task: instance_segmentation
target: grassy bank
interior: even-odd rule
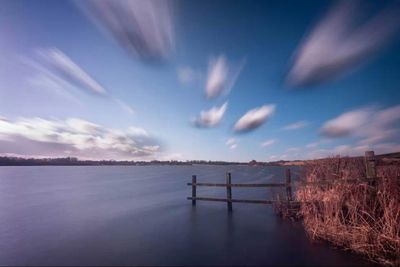
[[[336,246],[367,256],[372,261],[400,267],[400,164],[388,164],[381,160],[377,167],[377,182],[373,187],[367,183],[337,183],[315,186],[303,185],[298,187],[296,193],[296,200],[308,203],[302,204],[299,213],[302,218],[305,229],[311,239],[318,240],[325,240]],[[310,162],[305,165],[303,178],[307,182],[330,181],[340,179],[366,178],[364,158],[331,158]]]

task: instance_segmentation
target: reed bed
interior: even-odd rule
[[[314,240],[325,240],[336,246],[364,255],[374,262],[391,266],[400,266],[400,164],[383,165],[383,160],[377,167],[377,182],[373,184],[366,182],[341,182],[337,180],[366,178],[365,163],[363,158],[342,158],[338,157],[313,161],[307,164],[303,170],[303,180],[308,183],[317,182],[330,182],[322,185],[312,185],[304,183],[298,187],[295,194],[296,200],[302,202],[298,215],[303,219],[303,223],[308,236]]]

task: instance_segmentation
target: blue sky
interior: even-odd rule
[[[378,4],[372,1],[350,4],[331,1],[146,1],[116,1],[110,6],[101,1],[84,2],[62,1],[3,1],[0,7],[0,154],[8,155],[46,157],[51,156],[73,156],[97,159],[199,159],[236,161],[316,158],[331,155],[358,155],[369,149],[382,153],[400,150],[399,122],[400,118],[400,76],[399,9],[395,2],[387,1]]]

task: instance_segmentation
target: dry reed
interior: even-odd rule
[[[321,182],[326,181],[330,183],[319,185],[300,185],[296,193],[296,200],[302,202],[299,212],[302,218],[305,229],[311,239],[316,240],[325,240],[336,246],[367,256],[372,261],[391,266],[400,266],[400,164],[378,165],[376,185],[372,185],[365,182],[341,182],[336,180],[366,178],[364,158],[343,158],[337,157],[333,158],[312,161],[303,168],[305,182]]]

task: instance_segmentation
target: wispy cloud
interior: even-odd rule
[[[288,125],[284,127],[283,126],[283,130],[294,130],[301,129],[307,127],[310,123],[307,121],[299,121]]]
[[[210,59],[208,66],[208,70],[206,83],[205,90],[207,98],[215,98],[223,94],[228,94],[231,90],[235,83],[244,65],[244,61],[237,65],[233,65],[228,62],[224,55],[220,55],[219,57]]]
[[[229,138],[226,142],[225,144],[231,149],[233,149],[237,148],[238,144],[238,140],[234,138]]]
[[[169,58],[175,49],[175,37],[172,13],[172,8],[169,1],[148,0],[144,1],[138,0],[115,0],[111,1],[105,0],[89,0],[85,1],[77,1],[76,3],[93,22],[103,31],[113,38],[123,48],[137,57],[146,61],[163,61]]]
[[[209,110],[203,111],[201,111],[200,116],[194,119],[193,120],[194,125],[198,127],[214,127],[218,125],[222,119],[226,111],[228,106],[228,102],[225,102],[222,106],[218,107],[214,107]]]
[[[134,110],[130,105],[123,101],[117,98],[113,98],[116,103],[124,110],[128,113],[130,114],[134,114],[135,112]]]
[[[378,109],[374,107],[369,107],[353,110],[342,114],[337,117],[326,122],[320,129],[321,134],[327,137],[334,138],[352,136],[360,138],[360,144],[374,144],[380,142],[398,138],[400,137],[400,131],[395,123],[400,121],[400,104],[386,109]]]
[[[96,134],[101,132],[101,128],[100,126],[96,124],[82,119],[76,118],[71,118],[66,120],[64,124],[66,130],[67,129],[71,130],[73,132],[84,134]],[[26,120],[23,122],[29,122],[25,125],[33,125],[38,127],[42,127],[45,125],[50,127],[45,127],[43,128],[52,129],[56,129],[57,127],[62,128],[62,122],[58,122],[54,121],[46,120],[36,118],[32,120]]]
[[[277,139],[269,139],[267,140],[266,140],[263,142],[261,144],[262,147],[268,147],[276,143],[277,141]]]
[[[57,48],[49,48],[51,49],[41,50],[38,53],[43,61],[42,61],[44,65],[51,69],[54,73],[78,88],[86,90],[89,92],[102,95],[106,94],[106,89],[103,87],[85,71],[70,58]]]
[[[234,130],[238,132],[241,132],[253,130],[259,127],[268,119],[274,114],[276,108],[276,104],[268,104],[270,105],[265,105],[261,107],[250,110],[243,115],[236,123],[234,126]]]
[[[288,75],[287,80],[290,85],[295,86],[302,86],[318,84],[327,81],[331,80],[350,70],[368,59],[397,34],[400,28],[400,5],[395,3],[382,9],[379,13],[368,16],[368,20],[362,23],[358,23],[362,17],[363,5],[362,1],[342,1],[329,11],[327,15],[322,19],[305,39],[296,52],[294,62]]]
[[[187,85],[192,83],[197,82],[201,80],[203,75],[202,74],[201,72],[192,68],[188,67],[180,67],[177,69],[177,73],[178,81],[183,85]]]
[[[34,75],[28,79],[28,82],[33,85],[52,90],[58,95],[65,98],[73,101],[82,104],[78,97],[73,94],[73,90],[69,90],[75,88],[92,95],[96,95],[106,97],[115,103],[128,113],[133,114],[134,112],[133,108],[125,102],[115,97],[108,91],[87,72],[62,51],[56,48],[39,49],[36,54],[37,57],[31,59],[27,58],[23,58],[22,60],[25,65],[33,70]]]
[[[323,135],[329,137],[341,137],[348,136],[352,134],[357,131],[357,130],[368,122],[369,116],[375,111],[371,108],[362,108],[364,109],[359,109],[347,112],[342,114],[335,118],[328,121],[324,124],[320,130]]]
[[[292,152],[297,152],[301,150],[299,147],[291,147],[286,150],[287,153]]]
[[[148,132],[144,129],[139,127],[129,127],[128,129],[128,133],[129,133],[135,136],[140,137],[148,137],[150,136]]]
[[[306,148],[315,148],[323,144],[326,144],[331,142],[331,140],[327,139],[321,139],[323,140],[319,140],[315,142],[309,143],[306,145]]]
[[[35,72],[38,72],[33,76],[28,78],[26,81],[30,86],[34,86],[31,88],[36,88],[40,90],[46,90],[47,92],[57,96],[61,99],[70,101],[76,103],[74,104],[83,105],[83,102],[77,97],[67,90],[65,89],[70,86],[70,85],[54,75],[49,72],[44,72],[43,68],[40,72],[35,66]],[[32,64],[28,63],[30,66],[34,66]]]
[[[154,156],[161,151],[160,146],[157,141],[153,138],[143,129],[132,127],[126,130],[107,128],[97,124],[78,118],[72,118],[65,120],[46,119],[34,117],[36,118],[23,118],[12,121],[0,120],[0,154],[12,153],[26,155],[38,155],[55,157],[56,156],[73,156],[92,159],[144,159],[150,156]]]

